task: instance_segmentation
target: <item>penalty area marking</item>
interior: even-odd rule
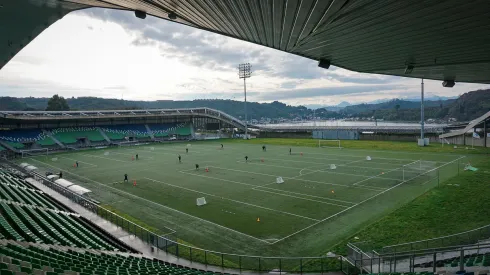
[[[101,186],[111,189],[115,190],[117,192],[122,193],[128,196],[136,198],[147,202],[170,210],[175,212],[198,220],[207,223],[211,224],[218,227],[253,239],[267,244],[271,244],[271,242],[266,241],[239,231],[223,226],[207,220],[203,219],[181,211],[155,202],[135,195],[104,184],[100,182],[91,179],[71,172],[67,170],[59,169],[69,174],[75,175],[76,176],[96,183]],[[56,167],[43,162],[36,160],[34,160],[49,166]]]

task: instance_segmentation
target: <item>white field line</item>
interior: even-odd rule
[[[297,195],[304,196],[321,199],[325,199],[342,203],[355,204],[354,202],[353,202],[342,200],[328,198],[306,194],[301,193],[297,192],[283,190],[269,187],[261,186],[257,187],[252,189],[258,190],[256,188],[266,189],[278,191]]]
[[[208,223],[213,225],[233,232],[256,240],[262,242],[269,244],[270,244],[270,242],[263,240],[247,234],[235,230],[215,223],[189,214],[175,209],[155,202],[135,195],[118,189],[104,184],[94,180],[76,174],[66,170],[63,170],[67,173],[72,174],[78,177],[91,181],[100,185],[106,188],[112,189],[116,191],[124,194],[147,202],[164,208],[178,213],[198,220],[204,222]],[[48,164],[47,163],[36,160],[37,161],[49,166],[52,166]]]
[[[395,163],[395,164],[391,161],[377,161],[377,159],[381,159],[382,158],[371,157],[372,159],[373,160],[369,162],[371,163],[387,165],[404,165],[401,163]],[[304,156],[301,158],[310,159],[325,160],[329,160],[331,159],[323,158],[305,157]],[[390,160],[394,160],[399,161],[399,159],[388,159]],[[346,160],[337,159],[337,160],[344,161]],[[363,159],[364,160],[367,162],[367,160]],[[408,161],[412,161],[410,160],[405,160]],[[384,158],[387,159],[389,158]]]
[[[277,195],[283,196],[292,197],[304,200],[312,201],[315,202],[320,203],[342,207],[347,207],[347,206],[321,201],[305,198],[284,194],[264,190],[256,189],[252,188],[251,190],[262,192],[271,193]],[[207,176],[180,171],[179,172],[190,175],[201,177],[208,178],[216,180],[234,183],[249,186],[256,186],[254,185],[245,183],[237,181],[230,180],[218,178]],[[330,200],[331,199],[325,198],[322,199]],[[281,190],[274,189],[274,190],[281,191]],[[270,189],[272,188],[268,188],[266,189]]]
[[[127,156],[135,157],[135,155],[133,154],[129,154],[114,152],[110,152],[110,154],[126,155]],[[139,158],[138,160],[140,161],[143,160],[152,159],[153,161],[153,157],[145,157],[142,159]],[[139,152],[137,150],[133,150],[131,151],[135,151]]]
[[[266,166],[283,168],[292,169],[301,169],[300,172],[300,176],[318,172],[321,173],[337,174],[342,175],[354,176],[356,177],[371,178],[372,176],[363,175],[357,174],[346,173],[329,171],[329,168],[322,169],[320,170],[316,170],[309,168],[304,168],[287,166],[277,165],[266,164],[256,163],[250,163],[248,164],[257,165],[261,165]],[[400,179],[389,178],[385,177],[380,179],[387,180],[395,180],[400,181]],[[306,170],[309,171],[313,171],[310,173],[306,173],[304,174],[301,172]],[[240,163],[244,163],[246,162],[240,161],[236,161]],[[330,164],[322,164],[322,166],[326,166]],[[339,166],[346,166],[344,165],[336,165]]]
[[[301,181],[312,182],[328,185],[339,186],[349,187],[352,188],[365,189],[373,191],[379,191],[384,190],[384,188],[374,187],[368,187],[366,188],[362,187],[343,184],[338,184],[326,182],[323,182],[311,180],[302,179],[293,177],[287,177],[283,176],[283,178],[289,179],[293,179]],[[251,174],[266,175],[264,176],[278,177],[278,175],[267,174],[263,173],[247,171],[235,169],[226,168],[215,166],[210,166],[208,167],[213,167],[219,169],[227,170],[231,171],[247,173]],[[190,171],[195,169],[190,169],[188,170],[183,170],[186,171]]]
[[[356,185],[356,186],[360,183],[367,181],[374,178],[378,178],[381,179],[380,176],[381,176],[388,173],[402,169],[403,169],[403,167],[399,167],[399,168],[392,169],[383,174],[375,175],[365,179],[352,184],[352,185]],[[399,181],[398,179],[397,181]],[[403,183],[403,180],[402,181]]]
[[[286,239],[301,232],[327,220],[337,216],[351,209],[372,199],[382,194],[394,189],[411,180],[415,178],[423,175],[429,172],[439,169],[448,164],[456,161],[460,159],[465,158],[465,156],[462,156],[452,161],[439,166],[422,174],[421,174],[410,179],[402,182],[377,194],[374,195],[354,205],[337,213],[326,218],[314,224],[308,226],[276,241],[271,244],[273,244]],[[430,181],[431,179],[427,180]]]
[[[88,154],[81,154],[79,155],[93,157],[97,158],[110,160],[120,162],[129,163],[132,161],[124,161],[110,158],[97,156],[96,155]]]
[[[383,191],[368,198],[356,204],[334,214],[318,222],[301,229],[293,233],[274,242],[272,244],[282,241],[290,237],[310,228],[316,225],[335,217],[353,208],[357,207],[357,206],[366,202],[374,198],[391,190],[405,183],[407,181],[403,181],[396,185]]]
[[[320,220],[316,219],[287,212],[269,208],[253,204],[240,201],[220,196],[204,192],[199,191],[192,189],[171,184],[161,181],[145,177],[145,179],[156,182],[171,186],[173,187],[182,189],[193,192],[206,195],[207,196],[215,197],[246,205],[258,208],[264,209],[269,211],[276,212],[297,217],[311,220],[315,221],[319,221]]]
[[[86,162],[74,159],[61,156],[58,157],[61,158],[62,158],[74,161],[78,161],[79,163],[83,163],[96,167],[98,167],[98,165],[93,164]]]

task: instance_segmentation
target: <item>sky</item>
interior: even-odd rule
[[[0,96],[34,97],[49,97],[56,93],[65,97],[91,96],[109,98],[121,98],[135,100],[165,100],[224,99],[243,100],[243,80],[238,77],[238,63],[252,63],[252,77],[247,80],[247,100],[261,102],[279,101],[292,105],[304,105],[314,107],[335,105],[341,102],[358,103],[395,98],[418,98],[420,94],[420,79],[357,73],[332,66],[327,70],[318,67],[316,61],[246,42],[200,30],[149,16],[144,20],[136,18],[133,12],[94,8],[70,13],[47,29],[15,56],[0,72]],[[453,97],[472,90],[490,88],[490,85],[457,83],[453,89],[443,88],[440,81],[425,80],[426,96]]]

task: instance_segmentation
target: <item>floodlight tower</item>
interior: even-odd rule
[[[242,77],[244,81],[244,100],[245,120],[245,138],[248,139],[248,133],[247,114],[247,110],[246,83],[246,79],[251,77],[251,67],[252,67],[250,63],[242,63],[244,64],[239,64],[239,76],[240,80]]]

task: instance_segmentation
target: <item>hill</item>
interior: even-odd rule
[[[273,120],[286,119],[290,120],[311,118],[313,114],[321,119],[340,118],[374,118],[392,121],[420,121],[420,102],[412,100],[393,99],[385,102],[366,104],[349,105],[345,102],[336,106],[321,108],[314,111],[304,106],[292,106],[276,101],[268,103],[247,102],[249,120],[265,118]],[[66,98],[71,110],[137,109],[209,107],[223,111],[238,118],[244,118],[244,105],[242,101],[216,99],[206,100],[201,99],[186,101],[160,100],[156,101],[137,101],[88,97]],[[445,120],[449,118],[455,118],[459,121],[467,121],[482,115],[490,110],[490,89],[467,92],[456,99],[425,100],[425,113],[427,119]],[[28,98],[0,97],[0,110],[45,110],[49,99],[29,97]]]

